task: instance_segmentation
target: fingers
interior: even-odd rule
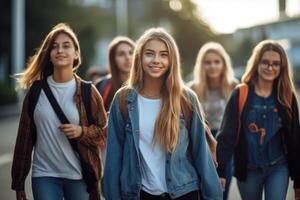
[[[27,200],[25,191],[16,191],[16,199],[19,200]]]
[[[224,178],[220,178],[220,182],[222,190],[225,191],[226,179]]]
[[[82,129],[81,126],[76,125],[72,124],[61,124],[63,125],[59,126],[59,129],[64,133],[67,138],[71,139],[75,138],[80,137],[82,133]]]

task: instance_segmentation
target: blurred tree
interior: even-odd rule
[[[142,0],[137,1],[135,0],[128,0],[129,14],[129,36],[137,37],[143,33],[147,28],[161,26],[167,29],[175,39],[178,45],[181,56],[183,75],[186,75],[192,71],[194,66],[197,54],[201,46],[206,42],[212,40],[218,40],[215,34],[205,22],[199,17],[197,7],[191,0],[154,0],[150,1]],[[175,1],[173,5],[173,10],[171,7],[171,1]]]
[[[95,53],[95,45],[101,36],[108,34],[107,30],[104,25],[111,14],[100,7],[96,6],[85,6],[81,0],[53,0],[49,1],[31,0],[26,0],[26,57],[32,56],[35,52],[35,48],[39,47],[43,39],[55,24],[62,22],[68,23],[73,29],[77,35],[80,42],[83,61],[82,65],[79,69],[79,74],[83,75],[94,57]]]
[[[11,74],[11,69],[6,67],[11,65],[11,58],[10,60],[11,54],[11,10],[12,2],[9,0],[1,0],[0,3],[0,11],[1,15],[0,22],[0,66],[1,64],[0,68],[2,74],[0,75],[2,80],[3,77],[3,81],[7,82],[10,81],[9,77],[4,73],[6,73]]]

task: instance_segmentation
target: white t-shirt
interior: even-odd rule
[[[141,158],[142,185],[142,189],[146,192],[154,195],[158,195],[165,192],[168,192],[166,183],[165,174],[165,169],[166,151],[160,147],[162,146],[158,142],[154,144],[153,141],[155,121],[156,121],[158,114],[160,110],[160,99],[149,99],[142,96],[138,95],[139,122],[140,132],[139,147]]]
[[[66,136],[60,131],[59,127],[61,123],[58,118],[49,101],[43,90],[42,89],[34,111],[34,120],[37,131],[37,138],[33,160],[32,173],[32,177],[46,177],[44,176],[63,178],[71,179],[75,180],[82,179],[81,168],[80,162],[77,155],[72,148]],[[64,113],[70,122],[70,123],[78,125],[80,120],[79,113],[74,100],[74,96],[76,91],[76,83],[75,79],[64,83],[57,83],[54,81],[52,76],[48,76],[47,81],[52,92]]]

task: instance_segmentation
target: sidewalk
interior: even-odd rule
[[[2,106],[0,106],[0,120],[3,119],[7,118],[8,117],[17,116],[19,115],[21,111],[21,106],[23,105],[15,103],[17,104],[13,104]]]

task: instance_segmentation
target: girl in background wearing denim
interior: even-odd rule
[[[231,65],[231,61],[229,56],[223,47],[219,43],[213,42],[208,42],[202,46],[198,54],[196,62],[194,69],[194,80],[188,84],[191,89],[194,90],[197,95],[199,100],[203,107],[205,115],[212,133],[215,137],[221,125],[221,122],[225,108],[226,103],[233,89],[236,85],[237,81],[234,77],[234,73]],[[226,186],[224,190],[223,197],[224,200],[227,200],[232,174],[232,160],[230,165],[229,163],[226,170]]]
[[[99,187],[101,175],[101,166],[98,147],[100,143],[105,143],[106,136],[104,130],[107,120],[105,109],[100,95],[94,86],[91,87],[91,96],[90,100],[92,117],[96,121],[92,124],[88,124],[87,117],[81,94],[81,79],[73,72],[81,65],[81,58],[79,42],[75,34],[68,25],[62,23],[55,26],[47,36],[35,55],[30,59],[27,69],[21,74],[20,83],[23,88],[27,89],[31,88],[33,84],[43,81],[47,82],[53,94],[62,110],[70,121],[70,124],[62,124],[53,109],[43,89],[41,89],[34,111],[33,116],[29,116],[30,99],[30,95],[37,90],[31,90],[26,94],[23,105],[19,126],[18,134],[16,142],[12,167],[12,189],[16,190],[16,200],[26,200],[26,195],[24,190],[25,180],[30,170],[31,164],[32,152],[34,151],[32,166],[32,186],[33,196],[35,200],[96,200],[100,199],[100,194]],[[78,152],[80,152],[81,159],[90,164],[93,175],[92,179],[83,180],[83,171]],[[74,151],[70,143],[69,139],[75,140],[78,151]],[[91,185],[88,192],[87,183]]]
[[[252,55],[249,60],[246,71],[242,78],[242,82],[248,85],[248,92],[247,99],[242,112],[240,120],[240,132],[238,133],[238,117],[239,89],[235,89],[232,94],[226,107],[218,139],[217,154],[219,164],[218,171],[222,186],[226,182],[224,178],[226,165],[234,151],[234,174],[237,178],[237,182],[240,193],[243,200],[258,200],[262,199],[262,191],[265,190],[265,200],[285,200],[290,176],[294,182],[295,194],[296,199],[300,197],[300,166],[298,161],[300,150],[300,134],[297,102],[295,90],[290,76],[290,72],[287,56],[284,50],[280,44],[274,41],[267,40],[259,43],[254,49]]]
[[[108,131],[107,158],[104,173],[104,195],[106,200],[129,199],[199,199],[198,189],[202,190],[204,199],[222,199],[222,192],[213,161],[205,138],[203,121],[196,95],[184,86],[180,73],[180,66],[178,49],[173,38],[163,28],[152,28],[145,32],[138,41],[134,54],[133,66],[131,72],[128,85],[120,90],[115,96],[110,110]],[[192,111],[190,133],[186,129],[184,117],[181,111],[181,102],[184,100],[189,103]],[[121,116],[120,99],[125,93],[128,112],[128,117]]]

